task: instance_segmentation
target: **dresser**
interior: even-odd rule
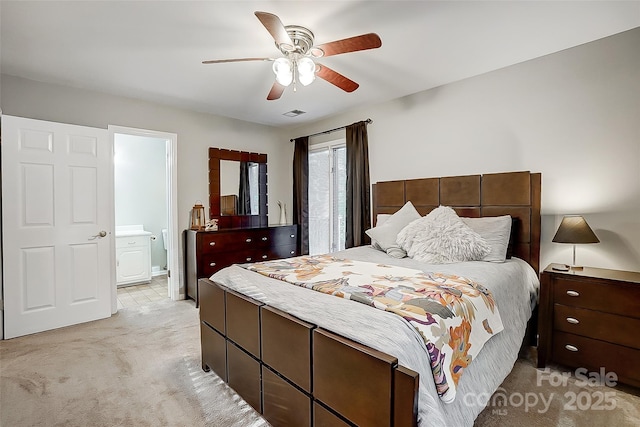
[[[638,333],[640,329],[640,272],[633,272],[585,267],[581,270],[555,271],[551,265],[545,269],[541,276],[541,284],[539,310],[538,366],[542,368],[552,362],[574,368],[585,368],[592,372],[600,372],[601,367],[616,374],[619,382],[640,386],[640,339]]]
[[[197,282],[199,278],[207,278],[222,268],[238,263],[256,262],[268,260],[292,257],[298,255],[297,242],[298,227],[294,225],[248,228],[220,229],[216,231],[199,231],[187,230],[185,247],[186,279],[187,297],[195,300],[198,307],[199,299]]]

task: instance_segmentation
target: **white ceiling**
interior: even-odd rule
[[[276,126],[295,126],[360,106],[390,100],[545,55],[640,26],[640,1],[263,1],[104,1],[2,1],[0,5],[1,23],[1,72],[6,74],[148,100],[223,116]],[[274,81],[270,62],[248,62],[202,65],[202,60],[250,57],[275,57],[278,53],[272,38],[255,16],[254,10],[277,14],[284,23],[304,26],[314,31],[317,44],[371,32],[377,33],[382,39],[382,48],[323,58],[320,62],[359,83],[361,87],[352,93],[346,93],[320,79],[294,93],[290,86],[278,101],[267,101],[266,97]],[[291,119],[282,114],[294,108],[307,113]]]

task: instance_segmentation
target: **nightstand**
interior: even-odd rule
[[[592,372],[599,372],[602,367],[607,372],[614,372],[618,377],[618,381],[640,387],[640,272],[633,272],[585,267],[580,270],[571,269],[565,272],[553,270],[551,265],[544,270],[541,276],[538,328],[538,368],[544,368],[547,363],[554,362],[574,368],[585,368]]]

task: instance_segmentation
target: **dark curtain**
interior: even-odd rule
[[[238,193],[238,215],[251,215],[250,185],[249,182],[249,166],[247,162],[240,162],[239,192]]]
[[[370,184],[368,154],[367,122],[363,121],[346,126],[346,225],[345,248],[349,248],[369,244],[370,240],[364,231],[371,227],[370,212]]]
[[[309,254],[309,223],[308,200],[308,181],[309,177],[308,148],[309,136],[301,137],[295,139],[293,166],[293,223],[299,225],[298,241],[298,245],[301,255],[305,255]]]

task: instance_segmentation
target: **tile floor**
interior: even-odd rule
[[[117,288],[117,302],[118,310],[129,307],[142,305],[146,305],[161,301],[169,298],[167,288],[167,280],[166,275],[162,275],[153,277],[150,283],[135,284],[130,286],[122,287]]]

